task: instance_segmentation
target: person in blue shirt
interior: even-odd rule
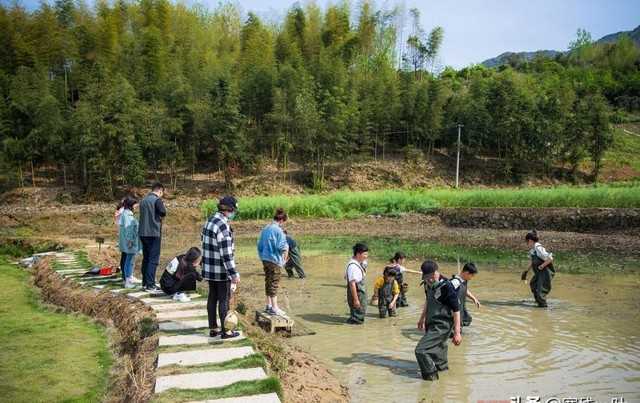
[[[288,217],[284,209],[279,208],[275,211],[273,222],[264,227],[261,233],[257,244],[258,254],[263,264],[265,275],[265,285],[266,303],[265,312],[272,315],[286,316],[286,313],[278,307],[277,294],[281,272],[287,262],[289,249],[285,234],[282,228]]]
[[[134,288],[135,286],[133,279],[133,271],[135,263],[135,258],[142,248],[138,234],[139,228],[139,222],[135,217],[133,212],[137,202],[136,198],[128,197],[123,200],[123,209],[119,219],[119,236],[118,245],[120,250],[124,255],[122,270],[123,287],[128,288]]]

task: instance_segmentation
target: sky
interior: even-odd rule
[[[640,25],[640,0],[432,0],[416,1],[412,0],[376,0],[375,5],[390,8],[398,3],[407,9],[416,8],[420,9],[422,26],[427,31],[438,25],[444,27],[444,37],[440,57],[440,64],[460,68],[486,60],[507,51],[566,50],[570,41],[574,39],[578,28],[583,28],[590,32],[594,40],[614,32],[631,30]],[[272,19],[282,17],[295,1],[291,0],[236,0],[245,11],[254,11],[260,16]],[[214,9],[220,0],[196,0],[201,3]],[[22,4],[30,8],[36,7],[40,0],[21,0]],[[336,1],[316,0],[317,4],[323,7]],[[358,0],[352,0],[351,4],[358,4]]]

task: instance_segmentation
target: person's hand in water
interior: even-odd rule
[[[454,332],[453,339],[453,341],[454,345],[458,346],[459,345],[462,343],[462,337],[460,332]]]

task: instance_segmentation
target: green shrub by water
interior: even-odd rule
[[[239,199],[239,219],[266,219],[272,217],[276,208],[283,207],[291,217],[311,217],[352,218],[364,215],[382,215],[397,214],[407,212],[428,212],[438,207],[437,202],[420,191],[389,191],[355,192],[342,191],[324,195],[270,196],[263,196]],[[217,200],[206,200],[201,207],[204,215],[208,216],[216,210]]]
[[[443,207],[511,207],[550,208],[554,207],[565,208],[595,208],[600,207],[623,208],[640,208],[640,186],[632,186],[608,185],[595,187],[569,187],[543,188],[508,189],[484,189],[455,191],[457,190],[440,190],[428,192],[429,196],[433,198]]]
[[[353,218],[365,215],[388,215],[413,212],[426,213],[440,207],[461,207],[566,208],[594,208],[598,207],[621,208],[640,208],[640,186],[636,183],[628,185],[608,185],[593,187],[526,188],[457,190],[451,189],[429,190],[393,190],[358,192],[343,191],[322,195],[266,196],[243,198],[239,200],[239,219],[266,219],[272,217],[276,208],[283,207],[291,217],[304,217]],[[208,216],[216,211],[217,200],[206,200],[201,207],[204,215]]]

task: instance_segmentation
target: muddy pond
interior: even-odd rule
[[[304,261],[309,277],[305,280],[282,279],[290,315],[316,334],[290,339],[324,361],[349,388],[354,402],[474,402],[482,400],[510,401],[512,397],[538,396],[542,399],[591,398],[602,403],[623,396],[626,402],[640,401],[640,276],[630,274],[604,275],[577,275],[557,273],[547,309],[535,308],[528,286],[519,281],[520,267],[492,270],[479,266],[480,273],[470,284],[470,289],[480,300],[483,306],[478,310],[469,302],[467,306],[473,318],[472,326],[463,329],[463,343],[460,347],[449,346],[449,371],[442,373],[438,382],[421,381],[413,349],[422,334],[415,328],[425,298],[418,274],[407,274],[409,307],[400,308],[396,318],[379,319],[377,307],[369,305],[365,326],[345,325],[347,314],[345,285],[343,278],[346,256],[309,256]],[[367,280],[367,291],[373,290],[373,282],[385,263],[371,260]],[[441,272],[447,276],[458,271],[457,264],[441,264]],[[417,270],[418,261],[406,265]]]

